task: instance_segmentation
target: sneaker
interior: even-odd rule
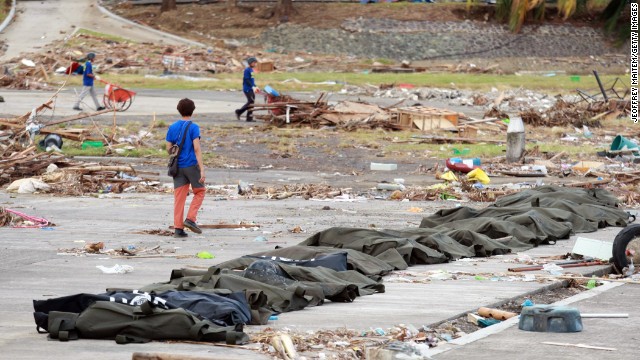
[[[196,223],[189,219],[186,219],[184,222],[184,226],[188,228],[195,233],[200,234],[202,233],[202,230],[198,227]]]
[[[74,105],[73,110],[82,111],[82,110],[79,106],[75,106]]]
[[[174,236],[174,238],[183,238],[188,237],[188,234],[182,229],[175,229]]]
[[[105,110],[105,107],[101,106],[97,108],[96,111],[100,111]]]
[[[240,114],[239,110],[235,110],[236,119],[239,121],[241,116],[241,112]]]
[[[251,118],[252,119],[247,119],[246,122],[254,122],[255,120]]]

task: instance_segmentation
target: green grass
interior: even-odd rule
[[[11,0],[5,1],[7,0],[0,0],[0,23],[2,23],[4,21],[8,14],[10,10],[11,6]]]
[[[368,84],[376,85],[394,83],[406,83],[421,87],[450,88],[480,91],[489,91],[493,88],[500,90],[517,89],[526,84],[527,89],[548,93],[554,95],[558,93],[572,93],[578,88],[597,93],[597,85],[593,75],[581,75],[579,83],[572,81],[569,74],[550,77],[531,75],[457,74],[437,73],[389,74],[341,73],[327,73],[311,72],[309,73],[262,73],[257,75],[257,82],[259,87],[270,85],[279,91],[285,93],[295,91],[339,91],[345,84],[362,86]],[[115,83],[126,88],[133,89],[200,90],[239,90],[242,74],[220,74],[213,77],[204,77],[198,81],[152,77],[136,74],[107,74],[100,74],[104,80]],[[626,78],[622,75],[601,75],[604,84],[612,83],[616,77]],[[71,77],[69,85],[80,85],[81,77]],[[337,81],[337,85],[313,84],[326,81]],[[294,78],[303,83],[284,81]],[[98,61],[98,70],[100,65]]]
[[[98,32],[82,28],[81,28],[76,31],[76,35],[88,35],[94,37],[101,38],[99,39],[109,40],[121,43],[134,43],[134,41],[121,37],[114,35],[103,33]],[[78,38],[77,36],[68,42],[68,44],[73,44],[73,41],[78,41],[82,42],[85,39]]]
[[[106,145],[101,148],[89,147],[85,149],[80,148],[83,143],[69,140],[65,140],[63,150],[64,154],[68,156],[104,156],[109,148]],[[112,156],[131,157],[145,157],[160,158],[167,157],[166,151],[167,150],[149,147],[140,147],[130,150],[125,150],[125,153],[119,154],[114,152]],[[117,145],[114,150],[118,148]]]

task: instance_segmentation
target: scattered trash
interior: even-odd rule
[[[397,170],[397,164],[374,163],[372,161],[370,168],[370,170],[375,171],[390,171]]]
[[[301,233],[306,232],[299,226],[297,226],[289,230],[290,233]]]
[[[266,242],[268,241],[266,237],[262,236],[260,236],[256,237],[253,241],[258,242]]]
[[[520,305],[523,307],[528,306],[532,306],[534,305],[533,301],[529,299],[525,299],[525,301]]]
[[[583,327],[580,314],[577,309],[563,306],[543,305],[533,305],[535,306],[523,307],[521,312],[518,326],[520,330],[540,332],[556,332],[560,333],[569,332],[578,332],[582,331]]]
[[[482,328],[483,328],[497,324],[501,322],[502,321],[495,319],[491,318],[489,319],[483,318],[478,320],[478,326]]]
[[[468,173],[474,169],[479,168],[481,164],[481,160],[478,158],[467,159],[457,158],[450,158],[446,160],[446,167],[451,170],[466,173]]]
[[[405,186],[401,184],[394,184],[384,183],[380,183],[375,187],[379,190],[383,190],[392,191],[400,190],[401,191],[405,189]]]
[[[556,342],[541,342],[541,344],[569,347],[574,347],[587,349],[598,350],[611,351],[615,351],[618,349],[614,348],[604,347],[599,346],[595,346],[583,344],[560,343]]]
[[[377,335],[382,336],[386,335],[386,332],[381,328],[375,328],[374,331]]]
[[[204,251],[200,251],[202,252],[198,252],[196,256],[201,259],[212,259],[215,257],[210,252]]]
[[[50,228],[55,225],[46,219],[33,216],[14,210],[0,207],[0,227],[7,226],[15,228]]]
[[[542,270],[543,270],[552,275],[561,275],[563,271],[563,268],[553,263],[549,263],[542,266]]]
[[[471,181],[477,181],[485,185],[490,183],[490,179],[488,175],[481,169],[479,168],[475,168],[474,170],[470,171],[467,175],[467,179]]]
[[[506,320],[510,318],[518,315],[518,314],[511,312],[490,308],[484,307],[480,307],[478,310],[478,314],[483,317],[486,318],[490,318],[498,320]]]
[[[135,269],[131,266],[127,265],[119,265],[117,264],[111,267],[100,266],[102,265],[95,266],[105,274],[123,274],[128,273],[133,271]]]
[[[274,348],[276,352],[280,355],[281,358],[286,359],[297,359],[298,357],[296,349],[294,344],[290,336],[284,333],[280,333],[275,336],[271,339],[271,344]]]
[[[439,179],[440,179],[448,181],[459,181],[457,177],[453,172],[454,171],[449,171],[445,173],[440,175],[436,177]],[[439,184],[437,185],[442,186],[444,186],[445,185]]]
[[[27,178],[23,179],[17,180],[11,183],[5,191],[22,194],[31,194],[40,191],[49,191],[51,188],[51,186],[44,182],[36,178]]]
[[[84,246],[86,247],[84,247],[87,253],[100,253],[101,250],[104,249],[105,246],[103,242],[97,242],[95,243],[91,243]]]
[[[571,252],[574,254],[582,255],[586,258],[594,258],[607,261],[611,258],[613,249],[613,242],[609,241],[605,241],[581,237],[578,237]]]

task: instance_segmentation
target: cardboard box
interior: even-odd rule
[[[271,61],[264,61],[262,62],[258,62],[256,69],[259,72],[271,72],[275,70],[275,67],[273,62]]]

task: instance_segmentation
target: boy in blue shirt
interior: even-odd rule
[[[198,234],[202,233],[196,222],[197,213],[203,202],[206,190],[204,183],[206,179],[200,142],[200,131],[199,126],[190,120],[196,107],[192,100],[186,98],[179,101],[177,108],[182,118],[169,127],[166,137],[166,148],[169,153],[174,146],[180,146],[184,134],[185,140],[178,157],[178,174],[173,178],[174,188],[174,237],[179,238],[187,237],[184,226]],[[194,195],[185,220],[184,216],[184,209],[190,186]]]
[[[74,111],[75,110],[81,111],[80,104],[82,100],[87,94],[91,94],[91,96],[96,106],[97,111],[106,109],[102,106],[101,107],[96,95],[94,88],[94,80],[96,77],[93,73],[92,66],[92,62],[95,58],[95,53],[89,53],[87,56],[87,60],[84,67],[83,80],[83,89],[79,95],[77,100],[73,107]]]
[[[246,121],[250,122],[254,121],[253,118],[253,113],[252,106],[255,102],[255,94],[261,90],[255,85],[254,73],[254,69],[257,64],[257,59],[254,57],[249,57],[247,60],[248,67],[244,70],[243,77],[243,92],[247,98],[247,102],[242,108],[235,110],[237,120],[240,120],[241,115],[247,110],[247,114]]]

